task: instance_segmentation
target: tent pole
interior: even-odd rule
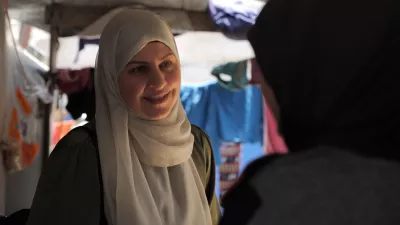
[[[57,25],[52,21],[50,27],[50,36],[51,34],[50,43],[49,69],[48,74],[48,84],[49,92],[52,96],[54,94],[55,84],[55,78],[54,73],[56,69],[56,64],[55,66],[57,52],[58,48],[58,36],[59,32]],[[48,157],[50,153],[50,136],[51,128],[50,130],[51,122],[51,115],[52,103],[47,104],[43,104],[44,108],[43,113],[43,124],[42,147],[43,151],[42,160],[42,169],[43,169]]]

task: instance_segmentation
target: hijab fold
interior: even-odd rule
[[[122,100],[118,87],[118,76],[132,57],[150,42],[157,41],[163,43],[170,48],[177,58],[179,58],[173,35],[167,24],[158,16],[146,10],[128,9],[119,13],[106,25],[101,36],[96,64],[95,78],[96,100],[96,126],[104,188],[105,213],[109,225],[124,225],[139,224],[144,225],[211,224],[211,216],[203,185],[191,157],[193,149],[194,138],[191,132],[191,126],[179,99],[166,119],[154,121],[147,121],[136,117]]]

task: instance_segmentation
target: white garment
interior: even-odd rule
[[[101,36],[96,65],[95,83],[96,95],[96,124],[105,197],[105,207],[106,217],[110,225],[130,225],[134,224],[147,225],[208,225],[212,224],[210,211],[201,180],[191,157],[193,149],[194,138],[191,132],[191,126],[180,101],[177,102],[169,116],[164,119],[156,121],[144,121],[134,116],[122,99],[118,87],[118,76],[132,57],[151,41],[159,41],[168,46],[178,58],[178,54],[173,35],[167,24],[158,16],[146,10],[128,9],[119,13],[106,25]]]

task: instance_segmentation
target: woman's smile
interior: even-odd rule
[[[160,95],[148,97],[144,97],[145,100],[150,103],[154,105],[160,105],[167,102],[170,96],[172,91],[169,91],[168,93]]]

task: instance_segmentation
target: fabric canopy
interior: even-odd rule
[[[49,24],[51,23],[59,28],[60,36],[73,36],[93,24],[101,28],[100,30],[95,30],[95,34],[100,34],[103,23],[94,23],[98,20],[105,17],[106,22],[117,11],[124,7],[147,8],[161,15],[170,25],[173,29],[178,31],[197,30],[215,30],[213,23],[207,12],[208,6],[208,0],[114,0],[57,0],[55,4],[51,4],[51,0],[14,0],[9,2],[8,7],[9,12],[12,18],[45,30],[49,31]]]

